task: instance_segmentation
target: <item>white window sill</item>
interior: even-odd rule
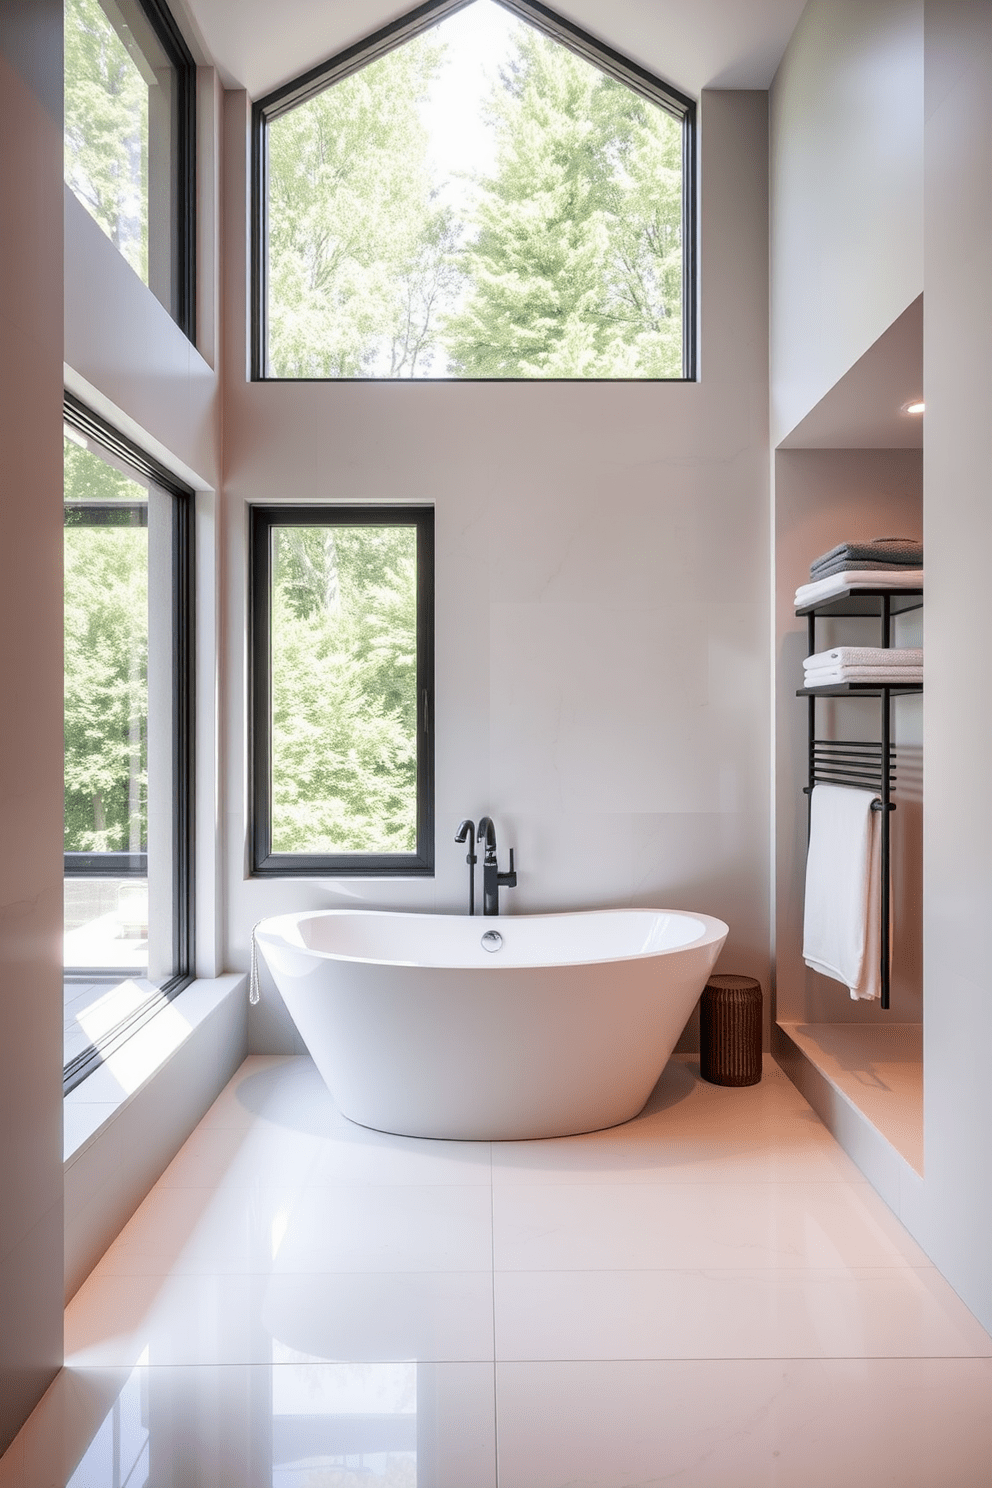
[[[68,1168],[97,1140],[197,1030],[228,998],[246,996],[247,974],[233,973],[216,978],[195,980],[64,1098],[64,1166]]]

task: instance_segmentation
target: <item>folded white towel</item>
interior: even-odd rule
[[[826,784],[817,784],[812,791],[810,838],[806,872],[803,955],[807,966],[847,986],[854,1000],[877,998],[880,994],[880,814],[872,811],[873,792]]]
[[[804,684],[808,687],[834,685],[846,682],[871,682],[889,684],[894,686],[919,683],[923,681],[923,668],[910,666],[889,668],[877,667],[844,666],[834,667],[807,668],[804,673]]]
[[[813,654],[805,659],[804,664],[807,670],[819,667],[854,666],[882,666],[887,667],[908,666],[921,667],[923,663],[923,648],[893,648],[841,646],[830,650]]]
[[[802,586],[796,590],[795,607],[802,607],[831,598],[849,589],[855,590],[861,588],[914,589],[923,587],[924,574],[922,569],[897,571],[847,570]]]

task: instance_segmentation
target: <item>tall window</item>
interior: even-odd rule
[[[65,582],[65,1067],[69,1089],[189,981],[192,962],[191,866],[192,788],[191,494],[73,401],[67,401],[65,432],[64,568]]]
[[[433,511],[415,507],[256,507],[252,509],[253,869],[259,874],[428,874],[433,872]]]
[[[693,288],[693,103],[533,0],[436,0],[255,104],[254,375],[261,378],[678,379],[694,377]]]
[[[194,142],[195,63],[162,0],[65,0],[65,181],[128,262],[192,340],[194,336]]]

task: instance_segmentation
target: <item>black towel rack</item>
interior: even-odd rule
[[[880,851],[880,915],[881,921],[880,1006],[887,1011],[890,1005],[891,951],[889,930],[890,916],[890,818],[897,805],[890,799],[896,778],[895,753],[892,741],[892,697],[923,692],[922,682],[891,684],[857,682],[797,689],[797,695],[808,699],[808,785],[803,789],[807,797],[807,841],[809,833],[813,787],[818,783],[829,783],[873,790],[880,798],[872,803],[872,810],[882,813]],[[816,619],[835,617],[877,617],[880,622],[880,646],[891,649],[892,623],[894,616],[923,606],[923,588],[890,590],[873,589],[846,590],[819,603],[798,607],[795,614],[807,617],[807,655],[816,654]],[[818,698],[863,697],[880,699],[880,738],[876,741],[820,739],[816,735],[816,702]]]

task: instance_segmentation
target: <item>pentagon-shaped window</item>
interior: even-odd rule
[[[693,377],[693,103],[533,0],[437,0],[255,104],[253,375],[260,379],[678,379]]]

